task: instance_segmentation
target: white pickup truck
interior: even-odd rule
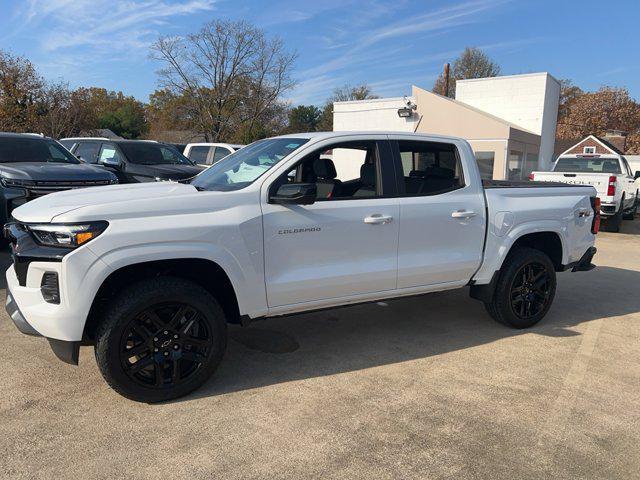
[[[635,180],[640,179],[640,171],[633,172],[624,156],[619,155],[577,154],[575,155],[562,155],[555,163],[551,171],[547,172],[540,171],[532,172],[529,177],[531,180],[542,181],[560,182],[575,185],[590,185],[596,188],[597,194],[601,201],[601,213],[607,230],[618,232],[620,228],[622,220],[633,220],[636,214],[640,200],[638,185]]]
[[[261,140],[239,150],[186,183],[165,182],[101,187],[52,194],[17,208],[4,231],[12,246],[14,263],[7,271],[7,310],[21,332],[46,337],[59,359],[77,364],[80,345],[94,345],[98,365],[106,381],[119,393],[136,401],[156,402],[184,395],[201,385],[215,370],[225,351],[227,322],[244,324],[255,319],[470,286],[470,295],[482,301],[493,318],[515,328],[526,328],[542,320],[553,302],[557,272],[591,270],[600,215],[593,186],[497,182],[482,183],[470,144],[461,139],[402,133],[331,132],[297,134]]]

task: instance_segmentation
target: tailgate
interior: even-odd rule
[[[575,185],[589,185],[595,188],[599,197],[606,196],[610,174],[604,173],[573,173],[551,172],[534,172],[534,181],[551,182],[558,182]]]

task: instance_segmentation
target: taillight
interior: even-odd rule
[[[601,217],[600,215],[601,201],[599,197],[591,197],[591,202],[594,213],[594,218],[592,222],[591,232],[594,234],[598,233],[600,226]]]
[[[528,178],[530,181],[534,181],[534,173],[530,173],[528,176]]]
[[[607,192],[607,196],[615,196],[616,184],[616,177],[614,176],[610,176],[609,179]]]

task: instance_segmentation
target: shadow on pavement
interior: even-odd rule
[[[304,379],[354,371],[430,357],[487,344],[506,338],[528,334],[534,334],[552,337],[563,337],[581,335],[574,328],[584,322],[640,312],[640,298],[637,287],[640,283],[640,271],[605,266],[588,273],[564,273],[558,275],[558,289],[552,310],[539,325],[527,330],[515,330],[494,322],[485,311],[481,303],[470,298],[466,289],[443,292],[414,297],[271,319],[256,323],[246,328],[230,325],[228,350],[220,367],[210,381],[193,394],[177,401],[183,401]],[[5,269],[10,265],[10,255],[0,254],[0,268]],[[5,286],[3,273],[1,287]]]
[[[364,369],[435,356],[497,341],[504,338],[528,334],[561,337],[581,335],[573,328],[584,322],[640,312],[640,297],[637,293],[637,286],[640,282],[640,272],[612,267],[600,267],[590,273],[560,274],[558,291],[554,305],[548,316],[538,325],[528,330],[515,330],[496,323],[485,312],[482,304],[470,298],[466,289],[431,294],[422,296],[274,319],[258,322],[247,328],[231,326],[227,353],[218,371],[207,384],[183,400],[211,396],[285,382]]]

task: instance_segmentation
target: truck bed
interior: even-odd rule
[[[473,278],[477,283],[488,283],[510,249],[513,242],[523,234],[539,232],[557,232],[563,246],[563,265],[577,261],[593,243],[593,235],[591,231],[593,216],[591,198],[596,196],[596,190],[590,185],[570,185],[561,183],[526,181],[502,181],[491,180],[483,182],[487,208],[487,234],[482,266]]]

